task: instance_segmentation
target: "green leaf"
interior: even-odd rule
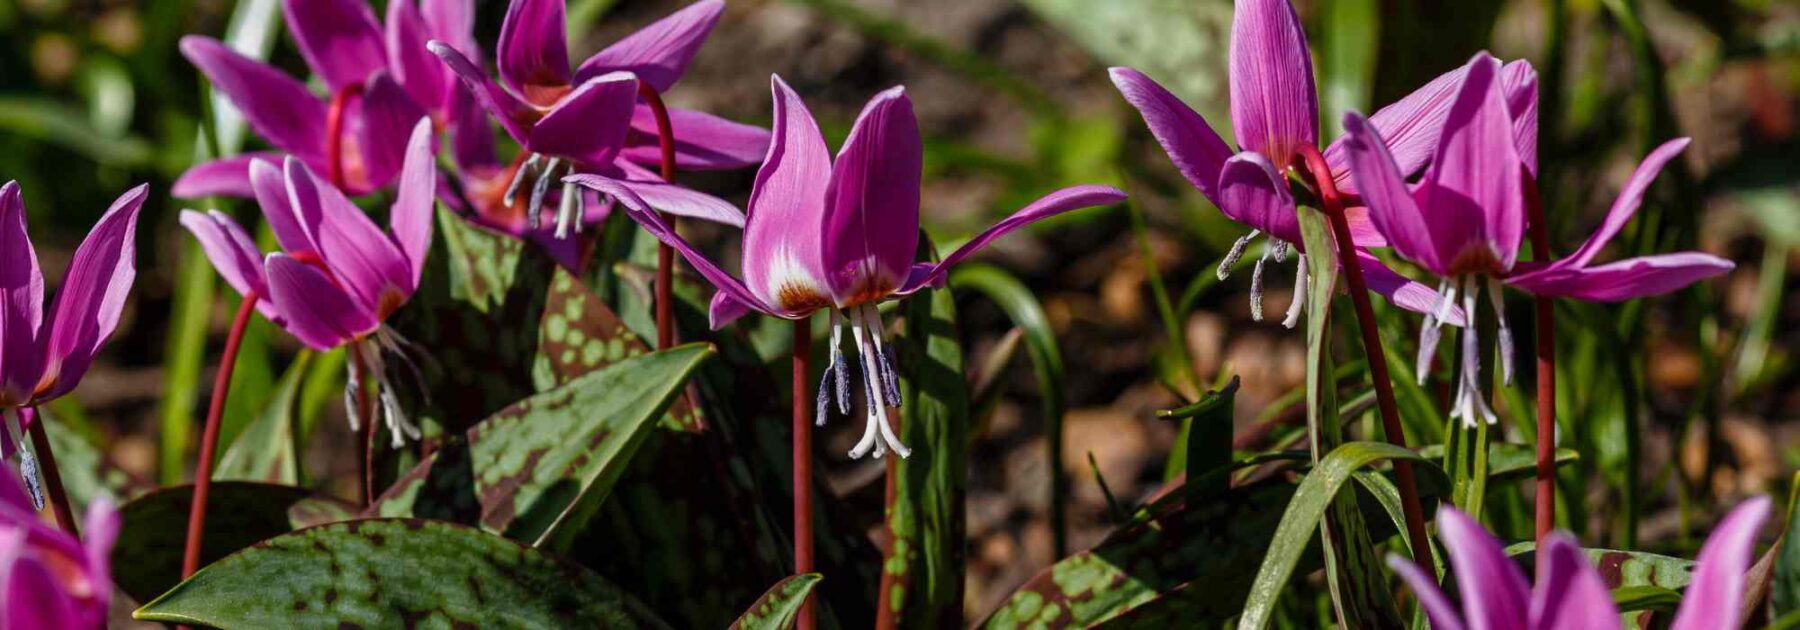
[[[1067,553],[1066,497],[1068,493],[1068,478],[1061,465],[1064,447],[1063,432],[1065,400],[1065,374],[1060,348],[1041,304],[1033,293],[1013,275],[995,266],[979,263],[959,265],[950,272],[949,283],[953,289],[978,291],[996,303],[1024,334],[1040,391],[1040,405],[1050,481],[1050,512],[1054,556],[1061,557]],[[1229,459],[1228,443],[1225,458]]]
[[[157,490],[124,504],[120,509],[121,534],[111,553],[114,578],[119,588],[138,602],[149,601],[179,583],[194,486],[186,485]],[[202,539],[201,556],[202,567],[257,542],[300,528],[305,519],[296,518],[296,507],[304,502],[343,505],[332,498],[314,497],[306,489],[263,483],[220,481],[210,487],[205,534]]]
[[[1488,476],[1490,485],[1506,483],[1534,478],[1535,474],[1536,457],[1535,446],[1501,442],[1490,442],[1488,446]],[[1558,448],[1555,454],[1555,462],[1558,467],[1575,463],[1580,460],[1580,455],[1572,449]],[[1444,444],[1429,444],[1418,449],[1419,454],[1426,459],[1441,460],[1444,454]]]
[[[1797,516],[1795,499],[1790,497],[1784,532],[1779,543],[1780,547],[1774,565],[1770,603],[1772,617],[1779,618],[1800,610],[1800,520]],[[1794,476],[1796,483],[1789,486],[1800,496],[1800,472]]]
[[[447,442],[381,495],[371,513],[383,516],[450,516],[477,522],[486,530],[559,551],[566,550],[573,534],[593,515],[669,405],[682,390],[696,367],[714,353],[705,344],[691,344],[652,354],[630,358],[508,407],[469,430],[464,440]]]
[[[1665,588],[1653,586],[1629,586],[1616,589],[1610,593],[1619,612],[1626,613],[1647,610],[1657,610],[1672,611],[1678,607],[1682,599],[1680,592]]]
[[[337,523],[288,533],[260,543],[214,563],[133,614],[139,620],[210,626],[219,628],[332,627],[526,627],[655,628],[668,627],[640,603],[591,571],[512,541],[463,526],[427,520],[379,519]]]
[[[821,579],[818,573],[807,573],[786,578],[772,587],[729,627],[733,630],[788,630],[794,626],[799,610]]]
[[[947,290],[929,290],[914,295],[901,305],[905,315],[903,332],[896,342],[902,378],[901,439],[913,449],[912,455],[890,464],[895,491],[888,505],[885,522],[891,543],[883,565],[882,594],[888,607],[877,614],[894,618],[896,627],[915,628],[953,627],[962,624],[966,519],[964,502],[967,480],[967,429],[969,402],[953,295]],[[920,246],[929,252],[929,242]]]
[[[300,463],[295,432],[297,428],[296,407],[301,384],[313,356],[310,351],[301,351],[281,378],[267,406],[228,448],[218,464],[214,479],[235,479],[296,485],[300,483]]]
[[[1189,480],[1199,480],[1205,472],[1229,465],[1231,461],[1234,420],[1234,403],[1240,380],[1234,376],[1224,388],[1204,394],[1198,402],[1177,409],[1156,411],[1156,418],[1182,421],[1177,440],[1168,458],[1169,472],[1184,472]],[[1229,478],[1223,481],[1229,485]]]
[[[1350,442],[1328,453],[1302,482],[1289,503],[1276,530],[1270,550],[1257,574],[1238,627],[1254,630],[1266,627],[1274,610],[1274,605],[1290,579],[1303,551],[1324,517],[1327,508],[1354,471],[1382,460],[1403,459],[1424,462],[1416,453],[1386,443],[1366,442]]]
[[[1595,566],[1609,589],[1642,586],[1651,586],[1678,590],[1688,585],[1696,563],[1690,560],[1645,552],[1594,548],[1584,548],[1583,552]],[[1527,575],[1532,575],[1535,564],[1535,541],[1524,541],[1506,546],[1505,553],[1523,565]]]
[[[103,495],[114,497],[118,500],[125,500],[150,490],[150,486],[140,479],[135,478],[109,461],[104,450],[95,444],[88,441],[44,407],[39,407],[38,419],[46,423],[45,430],[67,493],[78,514],[94,499]]]

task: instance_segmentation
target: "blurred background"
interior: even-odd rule
[[[1133,192],[1133,206],[1079,213],[996,243],[982,258],[1020,277],[1043,304],[1043,325],[1019,331],[999,307],[971,294],[962,314],[980,410],[969,485],[969,614],[979,616],[1053,559],[1045,419],[1061,417],[1066,446],[1058,462],[1069,479],[1069,549],[1095,544],[1120,510],[1158,491],[1177,427],[1152,417],[1223,376],[1240,375],[1237,448],[1263,451],[1295,436],[1304,352],[1302,335],[1249,318],[1247,272],[1217,283],[1212,267],[1243,229],[1227,221],[1181,178],[1106,77],[1107,66],[1132,65],[1171,88],[1229,137],[1225,72],[1230,0],[731,0],[724,18],[669,101],[762,125],[769,121],[768,75],[779,72],[812,106],[835,146],[868,96],[895,83],[908,86],[928,142],[923,216],[940,244],[965,236],[1054,187],[1109,182]],[[1664,171],[1638,218],[1607,256],[1697,247],[1739,261],[1730,276],[1675,295],[1622,305],[1560,305],[1563,442],[1584,454],[1564,480],[1578,480],[1562,515],[1589,543],[1691,552],[1690,531],[1747,494],[1784,492],[1800,458],[1795,316],[1787,313],[1800,229],[1800,3],[1789,0],[1295,0],[1311,39],[1326,137],[1346,110],[1372,111],[1482,50],[1534,62],[1541,75],[1541,169],[1554,250],[1567,253],[1588,236],[1627,175],[1649,148],[1678,135],[1695,138],[1681,161]],[[197,74],[175,50],[182,34],[240,37],[294,75],[306,74],[273,2],[0,0],[0,177],[21,181],[35,242],[54,287],[73,247],[116,195],[139,181],[153,186],[139,235],[140,276],[124,322],[100,365],[50,411],[73,431],[57,453],[89,474],[145,485],[185,480],[220,341],[235,301],[175,222],[175,212],[202,202],[168,198],[169,183],[194,161],[205,104]],[[571,0],[570,44],[581,57],[685,3],[658,0]],[[880,513],[880,465],[841,457],[861,427],[837,422],[822,438],[835,489],[866,514]],[[298,348],[263,325],[269,348],[244,357],[237,379],[274,379]],[[342,441],[321,436],[309,457],[318,480],[355,466]],[[344,432],[336,389],[308,386],[307,401],[321,431]],[[1053,332],[1064,367],[1044,381],[1023,349],[1043,329]],[[743,203],[751,170],[686,178],[685,182]],[[1528,536],[1530,514],[1497,506],[1489,516],[1502,535]],[[478,39],[490,46],[500,26],[504,2],[479,1]],[[1269,311],[1285,309],[1292,273],[1270,273]],[[1530,321],[1529,300],[1511,295],[1512,321]],[[1516,493],[1497,492],[1496,504],[1524,503]],[[1507,418],[1508,441],[1530,442]]]

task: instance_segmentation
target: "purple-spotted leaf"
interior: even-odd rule
[[[593,515],[695,369],[713,353],[705,344],[689,344],[661,352],[626,359],[509,406],[468,430],[461,440],[447,441],[383,493],[368,513],[381,516],[450,516],[527,543],[564,551],[573,535]]]
[[[730,626],[731,630],[788,630],[794,627],[799,610],[822,578],[817,572],[791,576],[777,583],[759,598]]]
[[[336,523],[287,533],[258,543],[208,566],[134,613],[136,619],[228,629],[322,627],[350,628],[425,627],[660,628],[669,627],[635,599],[593,572],[519,543],[472,528],[436,521],[405,519],[377,519]]]

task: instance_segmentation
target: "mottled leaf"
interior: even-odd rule
[[[1677,590],[1686,586],[1691,578],[1695,563],[1689,560],[1645,552],[1588,548],[1583,550],[1599,572],[1604,583],[1611,589],[1639,586],[1652,586]],[[1522,564],[1528,575],[1534,575],[1535,541],[1525,541],[1506,546],[1506,554]]]
[[[332,524],[288,533],[262,542],[212,564],[134,613],[136,619],[224,628],[553,627],[570,628],[657,628],[668,627],[638,601],[591,571],[504,538],[454,524],[426,520],[376,519]]]
[[[192,484],[157,490],[124,504],[120,509],[122,523],[120,536],[112,552],[113,576],[120,589],[139,602],[148,601],[173,587],[179,580],[193,495]],[[201,552],[202,566],[255,543],[303,526],[306,521],[294,518],[296,507],[309,500],[322,505],[337,505],[334,499],[314,498],[308,490],[289,486],[250,482],[217,481],[209,489],[208,511]]]
[[[822,577],[816,573],[808,573],[789,577],[774,585],[731,625],[732,630],[788,630],[794,626],[800,608]]]

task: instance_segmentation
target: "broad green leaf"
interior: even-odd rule
[[[1266,627],[1275,604],[1290,579],[1303,551],[1324,517],[1328,506],[1354,471],[1383,460],[1403,459],[1424,462],[1416,453],[1386,443],[1364,442],[1351,442],[1334,449],[1305,477],[1289,502],[1274,536],[1270,550],[1259,569],[1238,627],[1255,630]]]
[[[1671,589],[1654,586],[1628,586],[1613,590],[1611,595],[1620,613],[1628,613],[1646,610],[1657,610],[1672,611],[1678,607],[1682,598],[1680,593]]]
[[[1044,437],[1048,446],[1046,455],[1050,477],[1050,513],[1054,556],[1061,557],[1067,553],[1066,498],[1068,491],[1067,476],[1061,465],[1064,448],[1063,431],[1065,396],[1065,374],[1060,348],[1041,304],[1035,295],[1013,275],[993,265],[970,263],[952,269],[949,281],[952,289],[977,291],[996,303],[1024,334],[1038,384]],[[1225,459],[1229,461],[1229,445],[1227,441]]]
[[[754,603],[730,626],[732,630],[787,630],[793,627],[801,606],[822,578],[818,573],[808,573],[789,577],[776,584]]]
[[[1695,565],[1694,561],[1645,552],[1592,548],[1586,548],[1582,551],[1595,566],[1609,589],[1639,586],[1653,586],[1675,590],[1683,588],[1690,582]],[[1527,575],[1533,575],[1535,544],[1532,540],[1506,546],[1505,553],[1523,565]]]
[[[1786,514],[1786,522],[1774,568],[1770,601],[1771,617],[1780,618],[1800,609],[1800,519],[1796,519],[1796,503],[1791,496]],[[1789,486],[1800,496],[1800,472],[1794,476],[1795,482]]]
[[[667,408],[685,386],[695,368],[713,354],[707,345],[691,344],[618,362],[510,406],[470,429],[463,440],[447,442],[381,495],[369,513],[387,517],[441,515],[473,517],[483,529],[557,551],[566,550],[572,536],[593,515]]]
[[[639,602],[593,572],[505,538],[450,523],[408,519],[376,519],[331,524],[292,532],[264,541],[214,563],[133,614],[139,620],[211,626],[224,629],[247,628],[527,627],[558,628],[662,628],[667,626]]]
[[[1184,472],[1187,479],[1200,480],[1204,472],[1231,464],[1235,397],[1240,381],[1235,375],[1223,389],[1205,393],[1198,402],[1176,409],[1156,411],[1158,419],[1181,420],[1181,427],[1168,459],[1171,472]]]
[[[139,602],[149,601],[179,583],[193,497],[192,484],[161,489],[125,503],[120,509],[121,534],[111,553],[113,576],[120,589]],[[263,540],[291,531],[306,524],[304,504],[344,506],[334,499],[316,497],[305,489],[289,486],[248,482],[220,481],[210,486],[205,533],[202,539],[201,558],[203,566]]]
[[[313,356],[310,351],[302,351],[288,368],[277,385],[269,403],[236,440],[230,443],[215,472],[215,479],[235,479],[295,485],[300,483],[300,456],[296,436],[297,425],[296,408],[300,386]]]
[[[905,328],[895,343],[902,379],[902,405],[899,410],[901,440],[912,448],[912,456],[890,463],[894,492],[884,515],[890,544],[883,568],[881,597],[886,607],[877,614],[894,618],[897,627],[914,628],[950,627],[962,624],[966,513],[968,394],[953,297],[949,290],[932,290],[915,294],[902,304]],[[929,243],[920,246],[929,253]]]

